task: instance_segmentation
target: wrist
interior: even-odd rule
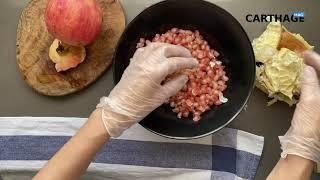
[[[103,123],[102,118],[102,108],[96,108],[91,114],[87,123],[88,123],[88,129],[93,135],[93,133],[97,135],[98,136],[105,137],[105,139],[109,139],[110,137],[110,136]]]
[[[106,104],[100,108],[97,109],[98,112],[102,112],[98,114],[100,114],[100,121],[103,125],[105,130],[110,137],[114,137],[114,138],[119,136],[127,129],[132,125],[137,122],[134,118],[127,116],[117,112],[117,110],[113,109],[107,104]]]
[[[308,179],[311,175],[313,170],[314,164],[312,161],[296,155],[288,154],[285,158],[281,158],[273,170],[268,177],[267,180],[288,179]]]
[[[125,106],[118,102],[123,102],[118,99],[114,97],[110,96],[112,97],[102,97],[100,100],[99,104],[96,106],[98,111],[101,111],[103,118],[104,114],[106,114],[111,117],[113,117],[117,119],[126,119],[130,118],[129,114],[132,114],[129,110],[134,108],[129,107],[129,108],[127,107],[124,109]]]
[[[305,137],[292,134],[286,134],[285,136],[279,137],[280,142],[282,151],[281,156],[282,158],[286,158],[289,155],[295,155],[300,157],[306,159],[310,160],[316,163],[320,163],[320,144],[318,140],[311,138],[307,138]]]
[[[318,164],[313,161],[309,159],[302,157],[298,155],[290,154],[288,154],[285,160],[286,161],[291,165],[289,166],[293,166],[291,167],[293,172],[297,172],[297,174],[303,174],[307,173],[310,174],[315,170],[316,170],[317,165]]]
[[[298,155],[292,154],[288,154],[286,158],[287,161],[293,164],[296,164],[302,167],[309,169],[313,169],[316,164],[315,162],[309,159],[302,157]]]

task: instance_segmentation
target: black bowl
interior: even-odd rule
[[[140,123],[145,128],[155,133],[166,137],[178,139],[189,139],[202,137],[214,133],[231,122],[241,111],[246,104],[254,86],[255,74],[255,61],[251,43],[244,30],[237,20],[225,10],[211,3],[200,0],[167,0],[156,4],[147,8],[141,13],[127,26],[118,43],[114,56],[114,83],[118,83],[125,69],[129,65],[129,60],[133,55],[136,49],[136,45],[140,37],[151,39],[157,33],[163,33],[174,27],[193,30],[199,30],[212,47],[220,52],[220,59],[226,67],[226,71],[229,78],[228,85],[225,95],[229,100],[226,104],[213,108],[209,111],[204,113],[201,120],[197,123],[192,122],[192,117],[180,119],[179,120],[168,105],[163,105],[155,110]]]

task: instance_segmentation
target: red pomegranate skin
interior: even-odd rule
[[[85,46],[93,42],[98,34],[101,30],[102,20],[102,12],[101,8],[96,0],[49,0],[45,12],[45,22],[48,30],[51,35],[67,44],[75,46]]]

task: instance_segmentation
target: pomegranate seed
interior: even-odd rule
[[[181,38],[180,37],[176,37],[173,42],[175,43],[173,44],[179,44],[181,42]]]
[[[200,116],[194,116],[193,119],[194,122],[198,122],[200,120]]]
[[[193,41],[193,40],[192,36],[187,36],[186,38],[186,42],[189,43]]]
[[[214,51],[214,56],[217,57],[220,55],[217,51]]]
[[[222,78],[223,81],[228,81],[230,79],[228,77],[224,75]]]
[[[185,32],[185,30],[181,29],[180,29],[177,31],[181,34],[184,34]]]
[[[189,98],[186,102],[186,103],[188,106],[192,106],[193,103],[192,102]]]
[[[199,48],[198,44],[194,44],[192,47],[193,50],[197,50]]]
[[[175,103],[174,102],[170,102],[170,106],[173,107],[175,107]]]
[[[214,58],[215,57],[213,52],[208,52],[208,57],[210,58]]]
[[[204,55],[202,51],[199,51],[197,55],[197,58],[200,59],[204,58]]]
[[[210,46],[208,45],[206,45],[205,48],[206,51],[210,51]]]
[[[204,58],[203,60],[202,58],[202,63],[208,65],[208,64],[210,61],[210,59],[208,58]]]
[[[189,111],[185,111],[187,112],[183,112],[182,116],[186,118],[189,116]]]

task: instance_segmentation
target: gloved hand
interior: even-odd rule
[[[285,158],[287,154],[292,154],[306,158],[315,162],[320,163],[320,87],[318,75],[320,74],[320,56],[314,52],[309,51],[304,53],[304,60],[306,64],[302,75],[300,80],[301,88],[301,94],[299,103],[297,105],[293,118],[290,129],[288,131],[283,137],[279,137],[283,152],[282,152],[281,156]]]
[[[170,97],[176,94],[185,84],[188,80],[187,75],[180,75],[176,76],[169,81],[162,85],[161,84],[168,75],[180,70],[188,68],[193,68],[198,66],[198,61],[193,58],[188,50],[183,47],[164,43],[151,43],[145,47],[140,48],[136,51],[128,67],[124,72],[120,81],[111,92],[108,97],[101,98],[100,103],[96,108],[103,108],[102,113],[102,119],[106,129],[111,137],[117,137],[125,130],[135,123],[140,121],[152,111],[165,102]]]

